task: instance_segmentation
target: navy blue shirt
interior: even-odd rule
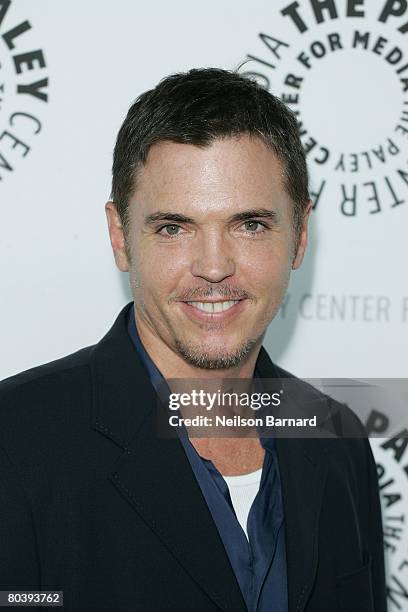
[[[247,524],[248,540],[236,516],[227,485],[220,473],[211,461],[200,457],[186,435],[181,435],[180,440],[215,523],[241,590],[249,612],[287,612],[287,577],[283,506],[279,468],[274,438],[259,438],[265,452],[260,487],[249,512]],[[157,392],[163,388],[164,378],[146,351],[138,334],[134,316],[134,307],[129,312],[128,331]]]

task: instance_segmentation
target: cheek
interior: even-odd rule
[[[288,287],[290,276],[289,270],[285,267],[278,269],[272,266],[271,266],[256,270],[258,275],[254,280],[253,288],[258,301],[258,302],[263,310],[268,313],[275,312],[282,302]]]
[[[188,268],[188,260],[183,254],[180,249],[156,249],[153,250],[148,249],[140,250],[133,259],[134,263],[132,276],[139,279],[139,285],[141,290],[152,295],[163,295],[166,299],[173,292],[179,283],[180,279]]]
[[[259,295],[271,293],[271,291],[277,290],[281,287],[284,289],[287,285],[290,274],[291,266],[291,261],[290,252],[285,242],[280,249],[279,245],[266,245],[258,248],[256,253],[254,248],[246,250],[242,255],[240,268],[245,278]]]

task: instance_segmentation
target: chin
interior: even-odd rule
[[[221,351],[219,343],[217,347],[212,346],[206,347],[202,345],[193,345],[190,343],[185,343],[180,340],[176,340],[176,347],[179,353],[187,363],[196,367],[207,370],[221,370],[239,366],[246,361],[255,345],[257,344],[257,339],[250,339],[232,347],[224,347]]]

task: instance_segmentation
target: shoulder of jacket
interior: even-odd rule
[[[81,349],[73,353],[47,363],[39,365],[11,376],[1,381],[0,382],[0,408],[7,399],[17,395],[29,393],[35,393],[36,389],[49,389],[60,382],[64,378],[71,378],[77,376],[81,376],[81,372],[88,367],[91,354],[94,346],[90,346]]]
[[[338,400],[297,376],[279,366],[274,363],[278,376],[285,380],[292,379],[293,383],[305,399],[317,403],[321,402],[326,404],[328,408],[328,419],[332,420],[335,426],[341,426],[340,432],[342,429],[346,434],[344,440],[357,439],[367,439],[367,433],[362,421],[356,412],[349,405]]]
[[[0,383],[0,445],[5,448],[14,462],[19,463],[26,454],[34,453],[31,448],[36,445],[43,448],[53,446],[53,436],[57,440],[63,427],[66,436],[71,436],[83,419],[87,419],[88,407],[92,397],[91,375],[89,362],[93,347],[88,347],[59,359],[30,369],[10,377]]]

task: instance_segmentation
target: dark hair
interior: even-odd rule
[[[146,161],[149,150],[156,142],[167,141],[203,146],[210,145],[213,139],[244,134],[258,136],[273,150],[282,164],[287,191],[294,203],[293,218],[296,236],[300,230],[304,211],[309,198],[307,166],[295,116],[278,98],[271,94],[254,81],[238,73],[216,68],[204,68],[171,75],[161,80],[156,87],[140,95],[130,108],[118,134],[114,151],[111,199],[116,203],[121,220],[126,230],[128,223],[128,202],[136,187],[137,171]]]

